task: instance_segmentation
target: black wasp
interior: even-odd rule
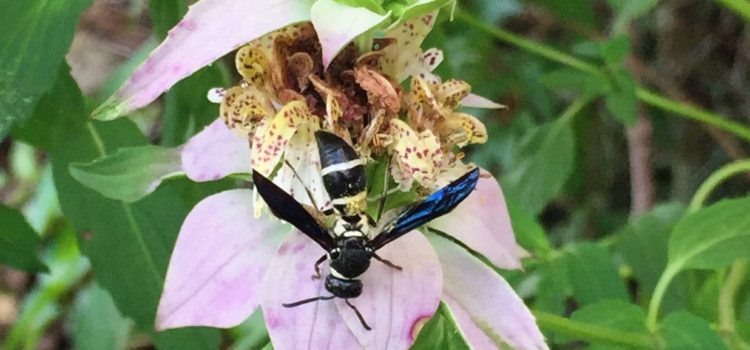
[[[320,277],[319,265],[330,258],[330,273],[325,279],[325,288],[332,296],[320,296],[283,305],[288,308],[320,300],[328,300],[339,297],[355,312],[365,329],[370,330],[363,317],[348,299],[358,297],[362,291],[362,283],[359,278],[368,268],[373,258],[395,269],[402,269],[377,255],[376,251],[396,239],[430,221],[449,212],[470,194],[477,184],[480,172],[475,168],[423,200],[407,208],[386,225],[380,226],[366,212],[366,185],[363,161],[348,143],[333,133],[318,130],[315,135],[320,156],[324,186],[331,198],[332,212],[327,214],[334,215],[330,228],[321,218],[317,209],[306,208],[292,197],[258,172],[252,173],[255,187],[274,215],[290,223],[321,246],[326,252],[315,264],[315,279]],[[387,180],[378,210],[378,221],[382,213],[387,192]]]

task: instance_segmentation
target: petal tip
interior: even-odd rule
[[[481,96],[471,93],[464,97],[461,102],[461,106],[465,107],[487,109],[507,109],[508,107]]]

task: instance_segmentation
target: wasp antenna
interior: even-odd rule
[[[309,199],[316,210],[320,211],[322,207],[319,207],[315,201],[311,191],[308,188],[305,183],[303,183],[301,178],[295,168],[285,159],[284,161],[287,166],[292,170],[294,176],[300,183],[303,187]]]
[[[402,271],[402,267],[394,264],[388,260],[385,259],[376,254],[373,254],[373,257],[380,262],[386,265],[399,271]]]
[[[335,296],[318,296],[320,297],[315,297],[298,301],[297,302],[289,303],[285,303],[281,305],[285,307],[290,308],[302,305],[308,303],[323,300],[330,300],[335,298]]]
[[[314,268],[315,274],[310,277],[314,280],[317,279],[320,279],[321,275],[320,270],[320,266],[327,258],[327,254],[324,254],[317,260],[314,266]]]
[[[389,157],[387,161],[385,170],[384,174],[383,187],[383,192],[379,202],[377,214],[376,221],[379,222],[382,216],[383,210],[384,210],[387,198],[389,185],[388,178],[389,170],[391,162],[392,157]]]
[[[344,299],[345,302],[347,306],[351,308],[355,313],[361,323],[366,330],[371,331],[371,327],[367,324],[362,315],[359,311],[354,305],[349,302],[349,299]]]

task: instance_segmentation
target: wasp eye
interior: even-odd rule
[[[329,254],[331,259],[334,260],[338,259],[340,255],[340,252],[337,248],[336,250],[332,250]]]

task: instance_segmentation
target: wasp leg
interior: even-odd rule
[[[327,258],[327,254],[325,254],[319,258],[316,262],[314,266],[315,274],[314,273],[311,277],[313,280],[322,278],[321,277],[320,270],[320,266]]]
[[[402,271],[402,267],[399,266],[394,264],[391,262],[385,259],[384,259],[376,254],[374,254],[373,257],[380,262],[386,265],[399,271]]]
[[[362,315],[359,311],[354,305],[349,302],[349,299],[344,299],[344,301],[348,307],[350,307],[355,313],[361,323],[366,330],[369,331],[371,330],[371,327],[367,324]]]

